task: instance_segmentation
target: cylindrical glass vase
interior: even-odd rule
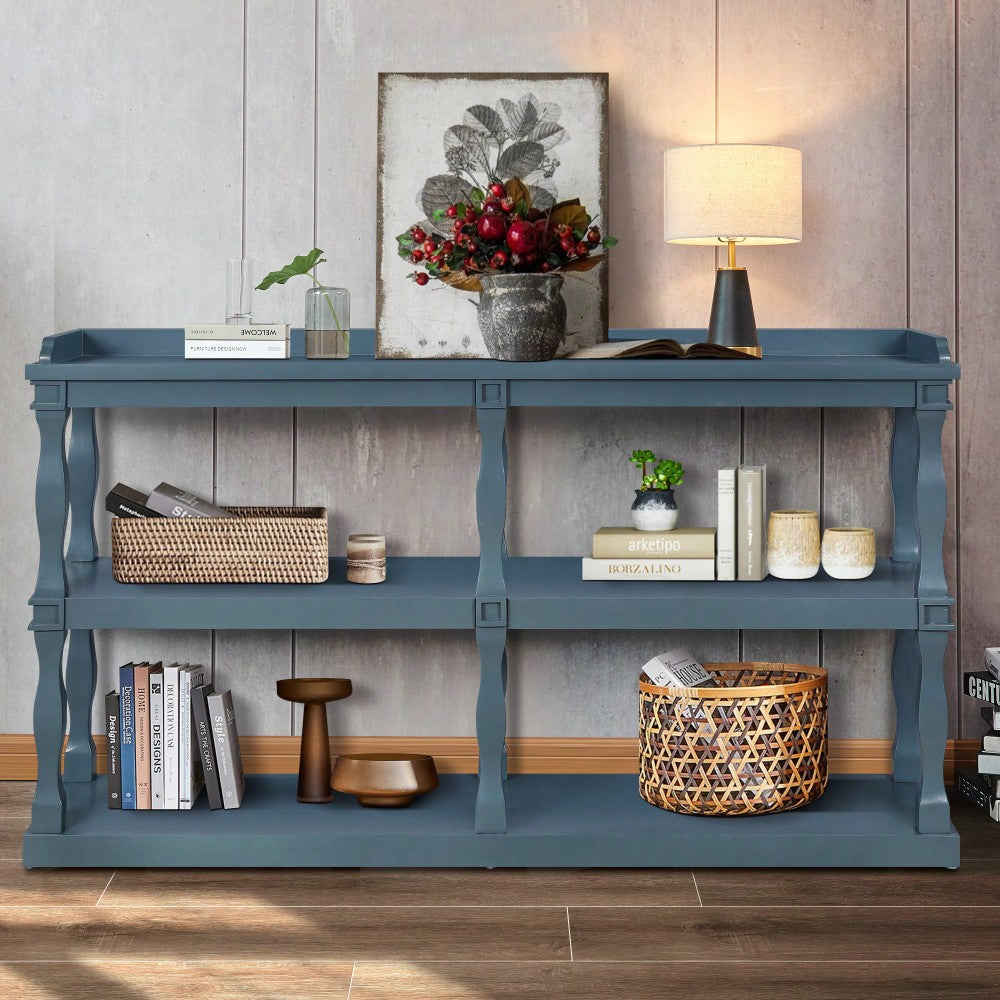
[[[349,357],[350,319],[350,292],[342,288],[320,286],[307,289],[305,300],[306,357],[343,359]]]

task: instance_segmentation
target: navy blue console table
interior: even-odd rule
[[[943,666],[954,601],[947,591],[942,554],[946,501],[940,442],[950,383],[960,376],[943,338],[908,330],[762,330],[763,361],[557,361],[533,364],[472,360],[375,360],[372,331],[354,331],[350,361],[316,361],[303,358],[303,333],[295,330],[291,360],[183,360],[183,331],[162,330],[77,330],[45,338],[39,361],[26,367],[42,442],[35,498],[41,550],[31,623],[40,664],[34,716],[39,778],[23,852],[25,866],[958,866],[960,841],[950,822],[942,772],[947,729]],[[892,552],[865,581],[766,579],[758,583],[584,583],[578,558],[509,558],[505,547],[507,411],[515,406],[890,407],[896,414],[890,468],[895,520]],[[203,801],[191,811],[108,811],[90,732],[96,670],[94,628],[463,629],[476,637],[481,668],[476,718],[480,760],[479,775],[443,775],[441,787],[404,811],[363,809],[343,795],[327,807],[296,804],[294,775],[251,776],[242,809],[211,813]],[[120,585],[112,579],[109,559],[99,558],[92,521],[99,463],[93,411],[99,407],[229,407],[233,406],[435,406],[476,408],[482,444],[476,500],[480,542],[479,558],[392,558],[386,584],[362,590],[346,584],[343,561],[333,560],[329,582],[318,585]],[[510,629],[619,629],[724,628],[893,629],[896,634],[892,671],[897,723],[892,775],[834,776],[823,799],[797,812],[749,818],[688,817],[661,811],[639,799],[635,775],[518,775],[506,780],[506,638]],[[701,340],[704,331],[616,330],[616,340],[669,335],[681,341]],[[69,714],[64,770],[59,768]]]

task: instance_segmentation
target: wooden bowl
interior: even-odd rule
[[[277,681],[277,694],[281,698],[292,702],[310,704],[324,704],[330,701],[344,699],[352,694],[352,684],[350,679],[342,678],[285,678]]]
[[[421,754],[381,753],[340,754],[333,769],[332,786],[338,792],[355,795],[361,806],[392,807],[408,806],[416,796],[432,790],[438,786],[439,780],[433,757]]]

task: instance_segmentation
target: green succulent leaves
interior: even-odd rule
[[[685,471],[679,462],[667,459],[657,461],[655,454],[649,449],[634,450],[628,460],[642,471],[641,488],[645,490],[668,490],[683,483]],[[651,473],[647,472],[648,465],[653,462],[657,462]]]
[[[315,247],[309,254],[295,256],[291,262],[279,270],[270,272],[256,287],[261,291],[266,290],[274,284],[284,285],[290,277],[309,274],[317,264],[326,262],[322,255],[324,251]]]

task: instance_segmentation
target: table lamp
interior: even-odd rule
[[[783,146],[751,144],[716,144],[671,148],[664,153],[664,240],[669,243],[692,245],[728,245],[728,266],[718,268],[707,341],[761,356],[746,268],[736,266],[736,244],[769,245],[801,242],[802,223],[801,150]]]

